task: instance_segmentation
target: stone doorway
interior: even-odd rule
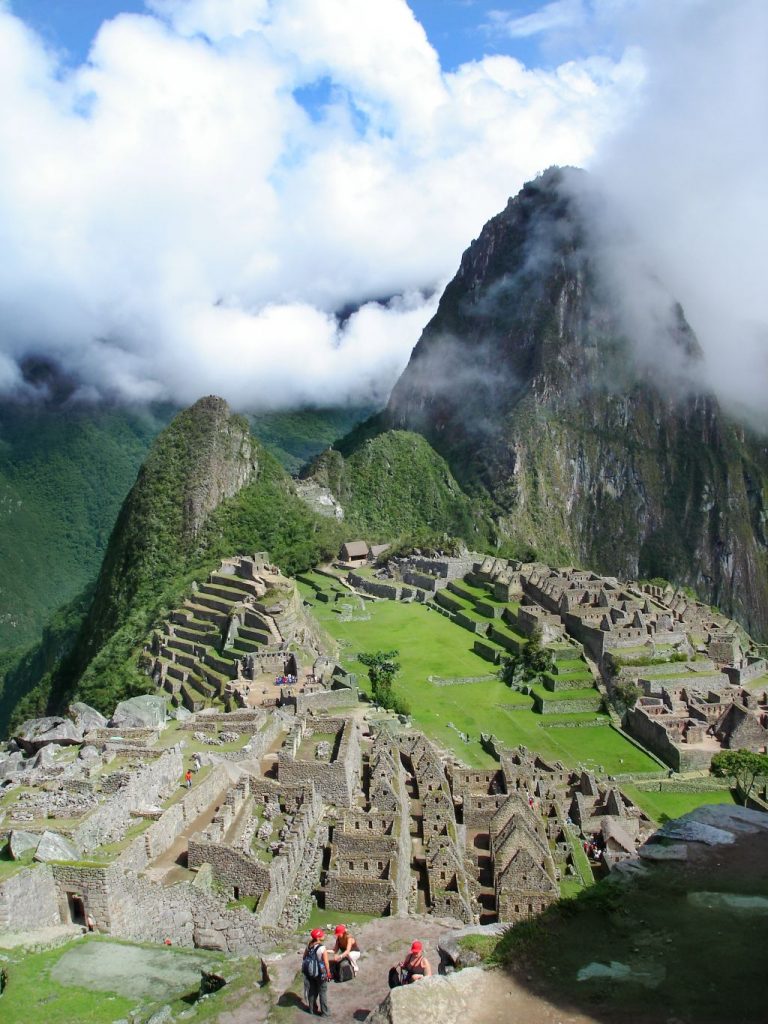
[[[67,903],[71,924],[86,926],[86,916],[84,900],[82,896],[76,893],[67,893]]]

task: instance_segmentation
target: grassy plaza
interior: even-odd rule
[[[608,716],[595,712],[543,716],[534,712],[532,698],[507,687],[495,677],[480,682],[438,685],[429,681],[430,676],[449,678],[495,675],[495,667],[472,651],[475,635],[425,605],[386,601],[367,602],[354,610],[350,621],[343,621],[343,596],[337,602],[317,600],[313,588],[299,584],[320,623],[341,645],[342,661],[349,670],[357,673],[361,689],[368,690],[367,670],[357,660],[358,653],[386,649],[398,649],[402,669],[395,686],[410,702],[415,724],[442,746],[452,749],[464,761],[473,766],[491,765],[493,759],[480,746],[480,732],[492,733],[510,747],[521,744],[572,767],[582,765],[612,773],[658,771],[658,764],[608,725]],[[565,724],[585,721],[602,724],[574,727]],[[469,735],[468,743],[458,733]]]

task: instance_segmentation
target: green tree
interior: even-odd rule
[[[642,694],[642,691],[632,680],[626,679],[618,681],[614,686],[612,695],[614,705],[620,713],[633,708]]]
[[[542,674],[552,671],[554,667],[554,655],[543,645],[541,631],[536,629],[532,634],[529,640],[521,649],[517,655],[510,656],[504,659],[499,674],[501,680],[515,689],[522,685],[536,682]]]
[[[712,774],[721,778],[730,778],[742,795],[746,803],[758,779],[768,777],[768,755],[756,753],[744,749],[721,751],[712,758],[711,767]]]
[[[405,699],[395,693],[393,686],[394,679],[402,667],[397,659],[399,653],[396,649],[391,651],[364,652],[358,655],[358,660],[368,668],[368,676],[371,683],[373,699],[383,707],[396,713],[406,715],[410,714],[410,707]]]

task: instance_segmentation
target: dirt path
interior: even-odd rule
[[[217,812],[226,794],[226,787],[220,791],[212,802],[193,820],[186,827],[163,853],[149,864],[145,872],[146,876],[156,882],[171,884],[182,877],[186,877],[186,856],[189,838],[209,825]]]

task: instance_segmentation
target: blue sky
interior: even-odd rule
[[[548,5],[542,0],[516,0],[512,3],[501,0],[410,0],[410,6],[424,27],[431,42],[439,54],[444,70],[453,70],[461,63],[481,57],[485,54],[502,53],[516,57],[528,66],[548,65],[563,58],[563,53],[542,53],[537,35],[513,39],[489,28],[492,12],[501,12],[516,17],[529,15]],[[143,0],[11,0],[11,9],[58,49],[66,51],[69,63],[76,64],[85,59],[92,39],[102,21],[124,11],[135,12],[145,11]]]

